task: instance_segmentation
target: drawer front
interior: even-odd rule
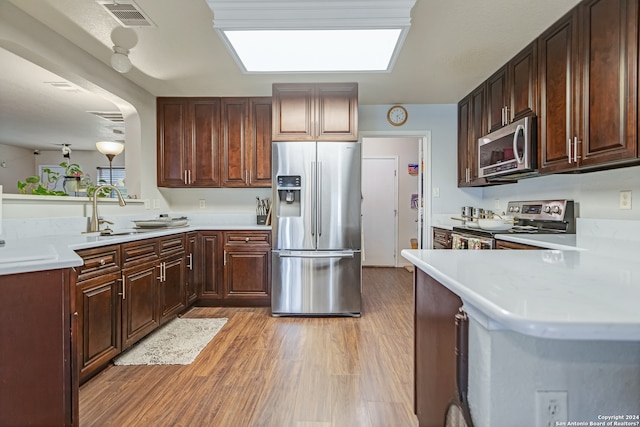
[[[184,251],[184,234],[181,234],[158,238],[158,248],[160,256],[164,256],[166,255]]]
[[[158,259],[157,248],[157,239],[147,239],[147,240],[125,243],[121,244],[122,251],[122,255],[124,266],[128,266],[134,263],[153,261]]]
[[[225,245],[232,245],[245,246],[249,245],[254,246],[271,246],[271,232],[225,232]]]
[[[76,251],[79,256],[83,258],[83,266],[77,267],[78,275],[77,281],[86,280],[101,275],[119,271],[121,262],[121,254],[119,245],[101,247]]]

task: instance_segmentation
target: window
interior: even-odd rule
[[[120,180],[124,181],[126,177],[125,168],[119,167],[115,167],[111,168],[97,167],[96,182],[99,186],[99,184],[111,184],[116,185]]]

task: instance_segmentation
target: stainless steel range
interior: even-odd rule
[[[492,231],[479,228],[477,221],[466,221],[465,226],[453,227],[452,238],[453,249],[493,249],[495,245],[495,235],[505,233],[534,233],[541,234],[560,233],[575,234],[575,208],[573,200],[556,199],[558,200],[514,201],[508,202],[506,214],[514,217],[514,227],[505,231]]]

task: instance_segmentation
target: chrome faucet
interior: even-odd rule
[[[103,189],[109,188],[115,192],[118,198],[120,206],[125,207],[126,203],[119,190],[114,186],[110,184],[105,184],[97,187],[94,192],[92,198],[92,215],[90,225],[89,232],[96,232],[101,230],[99,228],[102,221],[98,218],[97,206],[98,196]]]

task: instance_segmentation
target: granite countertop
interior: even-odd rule
[[[627,221],[627,225],[617,222],[614,227],[624,231],[617,232],[609,228],[593,227],[591,223],[583,222],[585,233],[574,235],[505,235],[504,240],[552,248],[540,250],[483,251],[463,250],[403,250],[402,255],[420,269],[437,280],[460,297],[468,314],[489,329],[507,329],[535,337],[558,339],[640,341],[640,265],[637,261],[639,255],[640,221]]]
[[[135,232],[135,234],[120,234],[108,236],[101,236],[97,233],[71,233],[38,237],[16,238],[7,238],[4,245],[0,247],[0,275],[65,268],[83,265],[82,259],[74,252],[78,250],[110,245],[192,231],[209,230],[271,230],[270,226],[223,223],[225,224],[197,224],[184,227],[153,229],[143,231],[131,229],[115,229],[114,233],[124,233]]]

